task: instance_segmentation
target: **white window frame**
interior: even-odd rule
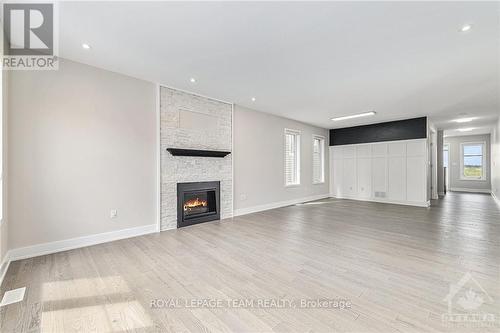
[[[488,169],[487,168],[487,157],[486,142],[482,141],[483,142],[466,142],[460,143],[460,180],[481,181],[486,181]],[[464,174],[464,147],[469,145],[482,145],[482,166],[483,168],[482,177],[466,177]]]
[[[325,150],[326,140],[324,136],[313,134],[312,137],[312,183],[315,184],[324,184],[325,182]],[[315,181],[314,176],[314,143],[315,139],[320,141],[320,157],[321,177],[319,181]]]
[[[301,157],[301,131],[297,130],[285,128],[284,131],[283,141],[283,145],[284,169],[284,183],[285,187],[289,187],[300,186],[301,178],[301,169],[300,165],[301,160],[300,155]],[[296,168],[296,182],[292,183],[287,183],[286,171],[287,167],[286,160],[286,135],[295,135],[297,140],[296,145],[296,152],[295,156]]]

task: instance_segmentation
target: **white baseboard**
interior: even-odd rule
[[[0,263],[0,288],[2,284],[9,266],[11,261],[10,261],[9,257],[9,253],[7,252],[4,257],[2,261]]]
[[[460,192],[480,193],[485,193],[490,194],[491,192],[491,190],[487,189],[479,189],[461,188],[450,188],[451,191]]]
[[[143,226],[120,230],[97,234],[64,240],[57,241],[19,248],[11,249],[7,254],[9,261],[14,261],[54,253],[88,246],[139,236],[157,232],[157,224],[152,224]]]
[[[388,200],[369,198],[348,197],[344,197],[336,196],[332,194],[331,196],[332,198],[341,199],[352,200],[361,201],[372,202],[390,204],[421,207],[429,207],[430,205],[430,201],[422,202],[401,201],[393,200]]]
[[[498,204],[500,205],[500,198],[497,197],[493,191],[492,190],[491,195],[493,198],[497,203]]]
[[[301,203],[329,198],[331,196],[328,194],[321,194],[323,195],[318,195],[300,198],[291,200],[276,202],[239,209],[234,210],[233,217],[254,213],[263,211],[273,209],[284,207]]]

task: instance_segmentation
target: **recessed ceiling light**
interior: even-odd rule
[[[469,31],[472,27],[472,25],[468,24],[464,25],[460,30],[461,32],[465,32]]]
[[[196,81],[196,79],[194,78],[190,78],[190,82],[193,83],[197,82]]]
[[[338,121],[350,119],[362,117],[371,116],[375,115],[376,113],[375,111],[371,111],[369,112],[352,115],[339,117],[335,118],[331,118],[332,121]]]
[[[474,128],[460,128],[462,129],[458,129],[458,131],[462,132],[466,132],[474,130]]]
[[[453,121],[459,123],[464,123],[473,121],[473,120],[477,118],[474,117],[470,117],[466,118],[460,118]]]
[[[256,100],[255,96],[254,98],[253,96],[251,99],[252,102],[255,102]]]
[[[89,44],[85,43],[83,43],[82,46],[82,48],[87,50],[91,48],[91,46]]]

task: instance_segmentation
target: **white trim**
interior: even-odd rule
[[[12,261],[24,259],[48,254],[80,248],[103,243],[139,236],[157,232],[157,223],[153,224],[103,233],[63,240],[29,246],[20,248],[12,249],[8,252],[9,260]]]
[[[487,181],[487,175],[488,171],[487,166],[487,149],[485,141],[479,141],[475,142],[460,142],[460,150],[459,154],[460,158],[460,171],[459,180],[464,181],[483,181],[483,182]],[[477,178],[469,177],[464,176],[464,145],[482,145],[482,166],[483,170],[481,178]]]
[[[491,195],[496,202],[496,203],[500,205],[500,198],[497,197],[493,191],[491,191]]]
[[[438,192],[438,196],[444,196],[445,194],[445,192]]]
[[[228,104],[233,104],[233,102],[230,102],[212,97],[211,97],[204,95],[199,94],[192,91],[181,89],[163,84],[159,83],[159,86],[162,87],[178,91],[189,94],[204,98],[220,102]]]
[[[312,201],[324,199],[331,197],[329,194],[321,194],[323,195],[318,195],[283,201],[260,205],[234,210],[234,217],[268,210],[279,208],[296,204]]]
[[[461,192],[479,193],[485,193],[490,194],[491,192],[491,190],[489,189],[476,189],[464,188],[460,188],[454,187],[456,188],[450,188],[450,191]]]
[[[7,272],[10,265],[11,260],[10,259],[10,251],[8,251],[4,256],[4,257],[0,264],[0,289],[2,285],[2,284]]]
[[[156,155],[157,153],[156,160],[156,207],[157,211],[156,222],[156,232],[161,232],[161,154],[161,115],[160,111],[161,105],[160,106],[161,94],[161,86],[157,83],[156,96]]]
[[[430,201],[422,202],[401,201],[393,200],[380,200],[371,198],[367,198],[349,197],[336,196],[332,194],[331,196],[332,198],[348,200],[362,201],[389,204],[403,205],[408,206],[425,207],[429,207],[430,205]]]

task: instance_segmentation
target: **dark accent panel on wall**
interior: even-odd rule
[[[365,143],[404,140],[427,138],[427,117],[422,117],[420,118],[416,118],[398,121],[394,121],[361,126],[335,129],[330,129],[330,146]]]

